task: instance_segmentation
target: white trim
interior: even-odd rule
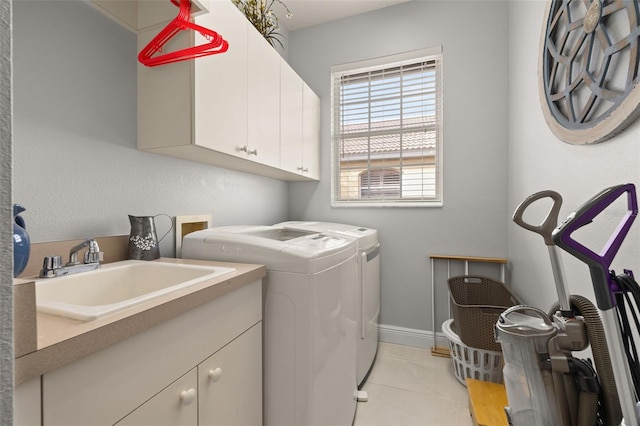
[[[433,332],[425,330],[407,328],[396,326],[380,324],[378,327],[379,333],[379,341],[384,342],[430,349],[432,348],[433,336]],[[436,343],[437,347],[448,348],[450,343],[444,334],[440,332],[436,332]]]
[[[385,202],[381,200],[379,201],[334,201],[332,196],[331,207],[342,208],[353,208],[388,207],[392,208],[411,207],[419,207],[423,208],[436,207],[443,207],[444,204],[442,200],[436,201],[421,201],[411,202],[407,201]]]
[[[441,45],[428,48],[410,51],[392,55],[379,57],[366,60],[342,64],[331,66],[330,71],[333,73],[341,73],[347,71],[355,73],[362,71],[366,71],[371,68],[376,68],[384,64],[396,64],[400,65],[406,62],[406,63],[415,62],[417,58],[439,55],[441,55],[443,50]]]

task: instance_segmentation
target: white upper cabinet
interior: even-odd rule
[[[316,180],[319,179],[319,136],[320,102],[318,97],[283,59],[281,66],[281,136],[280,140],[281,158],[281,165],[282,169]]]
[[[248,114],[248,148],[251,157],[262,163],[276,167],[280,167],[280,66],[281,56],[267,42],[262,35],[249,24],[250,28],[248,35],[248,91],[249,95]]]
[[[303,83],[292,68],[283,60],[281,66],[281,102],[280,106],[281,118],[281,137],[280,141],[281,159],[281,167],[285,170],[295,173],[302,173],[303,149],[302,151],[303,128]]]
[[[229,42],[229,49],[225,53],[199,58],[192,62],[194,77],[194,103],[193,110],[195,138],[193,143],[231,155],[246,158],[246,152],[248,128],[248,72],[247,63],[248,59],[247,40],[249,24],[239,10],[229,1],[214,1],[211,13],[196,18],[196,24],[215,30]],[[202,37],[198,36],[196,40],[197,45],[203,42]],[[148,70],[150,74],[156,70]]]
[[[230,0],[209,0],[206,4],[209,11],[194,17],[196,24],[217,31],[230,45],[224,53],[153,67],[138,64],[138,149],[283,180],[317,180],[318,136],[319,109],[309,98],[318,98],[245,17]],[[165,53],[205,43],[203,36],[193,31],[181,31],[162,47]],[[158,32],[159,27],[138,32],[138,50],[143,49]],[[138,21],[155,22],[164,12],[155,10],[144,19],[138,15]],[[139,1],[154,4],[159,1]]]
[[[319,151],[320,129],[320,99],[307,84],[303,82],[303,136],[302,134],[303,155],[302,159],[303,173],[311,179],[319,180]]]
[[[97,9],[105,14],[131,31],[136,32],[144,32],[151,28],[165,24],[177,16],[179,10],[171,1],[149,0],[91,0],[91,4]],[[211,0],[192,0],[191,13],[192,16],[197,16],[208,12]]]

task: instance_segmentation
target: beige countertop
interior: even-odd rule
[[[261,279],[266,276],[266,268],[262,265],[245,264],[166,258],[162,258],[156,261],[165,262],[195,264],[226,267],[232,267],[236,269],[234,273],[209,280],[187,288],[174,291],[174,292],[140,304],[106,317],[91,321],[79,321],[47,314],[37,313],[37,350],[15,358],[15,384],[18,385],[134,335],[153,326],[220,297],[233,290]]]

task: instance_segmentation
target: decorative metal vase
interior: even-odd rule
[[[173,229],[173,219],[169,216],[165,214],[159,214],[154,216],[136,216],[128,215],[131,226],[128,249],[128,255],[129,259],[146,260],[152,260],[160,258],[159,242]],[[171,222],[171,227],[159,240],[156,233],[155,218],[159,216],[166,216]]]

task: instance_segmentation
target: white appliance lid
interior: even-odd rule
[[[329,222],[311,221],[286,221],[273,226],[302,230],[330,233],[338,235],[343,235],[352,238],[357,238],[360,249],[366,249],[371,247],[378,243],[378,233],[376,229],[368,228],[355,225]]]
[[[264,264],[270,270],[304,273],[316,273],[342,263],[357,253],[357,242],[350,238],[313,232],[287,229],[273,226],[233,226],[214,228],[193,232],[183,238],[183,257],[190,258]]]

